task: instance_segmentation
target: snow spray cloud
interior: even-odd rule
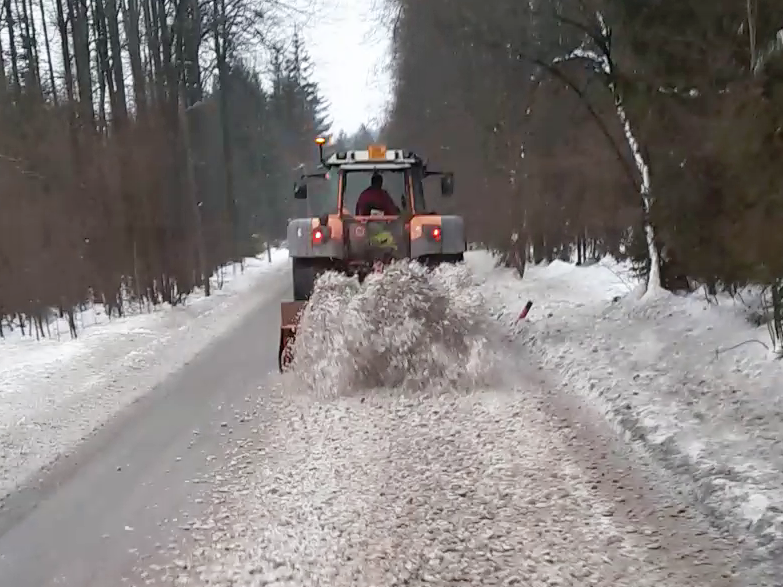
[[[361,286],[355,279],[331,271],[320,277],[302,318],[294,348],[293,371],[307,390],[321,396],[332,396],[373,388],[392,388],[407,391],[459,386],[468,388],[489,383],[494,372],[499,348],[493,338],[493,324],[486,311],[485,301],[469,270],[464,266],[442,265],[430,271],[417,262],[401,261],[389,265],[384,272],[369,275]]]

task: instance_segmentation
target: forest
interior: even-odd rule
[[[314,159],[313,136],[329,129],[326,106],[312,77],[313,65],[298,33],[282,40],[269,34],[287,16],[285,6],[272,0],[2,0],[0,24],[0,328],[18,327],[44,337],[45,316],[53,309],[69,319],[75,337],[74,309],[97,300],[112,315],[123,315],[131,300],[147,306],[179,303],[196,288],[209,289],[209,277],[217,268],[259,252],[260,247],[283,239],[291,205],[290,191],[300,163]],[[253,67],[248,56],[262,52],[264,67]]]
[[[704,285],[710,295],[758,286],[769,304],[774,339],[783,341],[783,239],[777,229],[783,219],[783,176],[779,172],[783,144],[783,23],[771,0],[651,2],[647,0],[492,0],[378,0],[379,24],[390,28],[392,93],[380,140],[420,151],[441,167],[458,170],[457,196],[436,206],[469,216],[470,239],[500,251],[523,274],[525,263],[575,256],[580,263],[607,253],[632,260],[651,290],[692,291]],[[284,236],[286,219],[295,213],[289,189],[303,163],[314,160],[313,137],[329,130],[325,104],[312,77],[312,62],[298,34],[280,43],[269,35],[286,17],[286,4],[271,0],[1,0],[0,15],[0,326],[30,321],[37,334],[52,308],[67,316],[88,300],[99,300],[120,316],[131,298],[147,304],[178,303],[197,287],[209,288],[208,275]],[[355,138],[338,137],[336,145],[360,144],[375,133],[363,127]],[[260,68],[248,57],[261,50],[266,55]]]
[[[710,296],[723,291],[733,294],[750,285],[762,289],[770,311],[773,339],[783,340],[783,234],[778,229],[783,223],[783,13],[773,0],[652,2],[648,0],[492,0],[384,0],[384,20],[391,24],[393,35],[392,73],[395,90],[384,133],[390,143],[409,145],[428,154],[439,166],[460,170],[454,207],[470,217],[471,238],[501,251],[523,273],[525,262],[576,257],[580,263],[605,253],[632,259],[650,290],[691,291],[703,286]]]

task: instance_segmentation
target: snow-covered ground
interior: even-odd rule
[[[493,260],[486,252],[474,252],[468,260],[475,273],[487,280],[485,290],[495,308],[506,308],[506,320],[513,321],[529,298],[535,303],[526,321],[518,326],[520,340],[531,350],[552,383],[582,396],[608,418],[618,432],[661,465],[673,480],[693,489],[693,497],[706,511],[736,532],[758,541],[764,559],[776,562],[783,577],[783,365],[764,347],[769,345],[766,327],[755,328],[747,321],[748,308],[728,298],[719,298],[719,305],[709,304],[703,294],[680,296],[665,294],[640,300],[638,286],[625,266],[607,259],[595,265],[580,267],[557,261],[545,266],[529,268],[521,281],[513,271],[495,268]]]
[[[213,277],[213,294],[208,298],[199,293],[189,296],[183,305],[175,307],[161,306],[152,311],[122,318],[107,318],[100,305],[78,316],[79,338],[69,339],[67,324],[61,320],[50,324],[53,339],[22,338],[18,330],[6,333],[6,338],[0,341],[0,499],[41,468],[48,465],[126,406],[140,397],[208,345],[211,340],[234,327],[267,293],[262,286],[270,276],[287,268],[288,250],[273,250],[271,265],[265,256],[246,260],[244,271],[225,268],[223,287],[218,289],[217,279]]]
[[[478,287],[453,267],[440,268],[435,280],[415,270],[392,271],[370,279],[361,292],[341,289],[339,279],[320,288],[324,304],[313,309],[298,341],[308,350],[297,374],[273,378],[260,387],[252,438],[228,441],[231,461],[211,478],[213,508],[191,528],[197,549],[162,570],[185,584],[259,586],[439,584],[512,585],[739,585],[736,574],[749,565],[706,533],[691,510],[655,503],[630,481],[633,472],[619,472],[595,438],[554,408],[556,396],[577,397],[661,469],[661,479],[688,489],[710,518],[758,548],[758,567],[783,577],[783,507],[783,402],[774,382],[783,380],[783,365],[752,339],[766,342],[766,329],[749,326],[742,306],[725,298],[716,306],[697,296],[660,295],[642,299],[626,268],[608,260],[583,268],[560,262],[529,268],[521,281],[513,271],[496,268],[489,253],[474,250],[467,260]],[[265,294],[264,281],[287,269],[287,251],[278,251],[271,265],[256,259],[211,298],[193,298],[184,306],[110,321],[96,312],[86,320],[78,340],[0,341],[0,496],[56,458],[244,318]],[[535,303],[526,320],[515,325],[513,343],[489,316],[510,327],[529,298]],[[526,376],[524,361],[540,367],[544,384]]]
[[[557,407],[560,391],[539,383],[520,360],[519,346],[508,341],[492,319],[503,306],[516,317],[529,296],[537,300],[524,334],[542,333],[535,349],[572,383],[582,386],[559,356],[554,342],[542,342],[556,312],[583,312],[564,319],[560,329],[587,327],[589,313],[602,315],[613,296],[628,290],[589,277],[612,271],[596,267],[578,276],[563,263],[529,273],[526,286],[508,272],[495,269],[485,253],[470,254],[469,266],[485,282],[477,287],[456,268],[441,268],[429,277],[414,268],[399,267],[369,279],[366,287],[347,291],[337,276],[321,282],[299,334],[299,350],[307,353],[293,373],[265,384],[255,406],[252,436],[228,439],[230,460],[210,480],[208,515],[191,525],[192,551],[167,566],[150,569],[175,584],[244,587],[442,585],[585,585],[684,586],[749,585],[738,580],[740,554],[712,535],[701,517],[673,500],[667,504],[634,478],[633,467],[610,458],[611,449],[572,412]],[[466,361],[463,367],[446,366],[448,358]],[[418,374],[415,382],[405,379],[408,371]],[[613,363],[618,378],[626,373]]]

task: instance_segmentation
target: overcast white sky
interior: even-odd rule
[[[389,32],[381,23],[380,15],[372,8],[379,0],[327,0],[319,3],[321,8],[309,16],[301,31],[316,67],[315,76],[323,94],[330,104],[330,113],[333,124],[332,132],[336,134],[342,129],[349,133],[353,132],[363,123],[374,125],[383,118],[390,96],[390,80],[387,66],[389,46]]]

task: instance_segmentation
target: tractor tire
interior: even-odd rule
[[[453,264],[456,263],[460,263],[464,261],[464,253],[457,253],[453,254],[448,254],[432,255],[428,256],[424,259],[422,259],[428,268],[434,268],[442,264],[447,263]]]
[[[448,254],[440,255],[439,258],[440,263],[460,263],[464,261],[464,253],[458,253],[454,254]]]
[[[315,283],[319,276],[333,267],[332,263],[327,259],[294,258],[292,263],[293,283],[293,296],[295,301],[305,301],[309,300],[313,292]]]
[[[293,293],[293,297],[295,301],[308,301],[313,292],[314,286],[317,277],[314,264],[312,259],[294,258],[292,263]]]

